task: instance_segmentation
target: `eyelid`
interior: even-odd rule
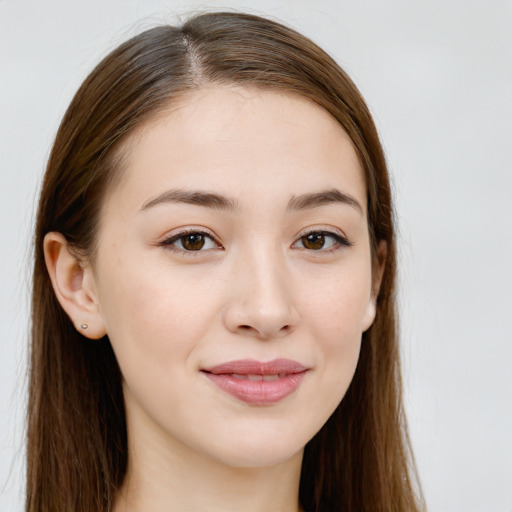
[[[341,229],[330,226],[321,225],[319,226],[311,226],[304,229],[298,234],[295,240],[292,245],[292,248],[300,240],[304,237],[313,234],[319,234],[333,237],[336,241],[338,245],[336,247],[327,249],[320,249],[316,251],[312,250],[308,250],[311,252],[317,252],[319,253],[332,251],[344,247],[351,247],[353,244],[347,236]]]
[[[178,228],[167,234],[163,240],[158,244],[168,249],[182,254],[193,255],[197,255],[211,250],[211,249],[192,251],[183,250],[173,245],[177,240],[190,234],[200,234],[207,237],[213,241],[218,249],[224,249],[217,236],[210,229],[200,226],[189,226],[182,228]],[[343,247],[351,247],[353,244],[341,229],[330,226],[321,225],[317,226],[310,226],[302,230],[296,237],[291,247],[294,248],[294,245],[304,237],[313,234],[319,234],[332,237],[337,242],[336,246],[326,249],[320,249],[316,251],[305,249],[311,252],[326,253],[324,252],[334,251]]]
[[[321,225],[313,225],[303,228],[298,234],[296,238],[298,239],[311,233],[322,233],[336,235],[347,240],[349,239],[346,234],[339,228],[333,226],[320,224]]]
[[[163,240],[158,244],[168,249],[177,252],[181,254],[185,253],[188,255],[196,255],[211,250],[210,248],[204,251],[187,251],[179,248],[173,245],[177,240],[190,234],[199,234],[208,237],[214,242],[218,249],[224,249],[217,236],[208,229],[203,227],[188,226],[184,228],[178,228],[165,236]]]

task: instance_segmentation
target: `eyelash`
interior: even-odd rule
[[[212,234],[206,231],[199,229],[195,229],[191,228],[172,235],[168,238],[162,241],[161,245],[165,248],[177,253],[190,255],[195,256],[204,251],[198,250],[188,250],[174,246],[173,244],[181,239],[183,239],[189,235],[201,235],[205,239],[209,239],[215,244],[218,249],[222,249],[221,245]]]
[[[320,253],[322,254],[334,252],[344,247],[350,247],[354,244],[348,238],[340,233],[321,229],[312,229],[301,234],[292,245],[292,248],[299,242],[312,235],[321,236],[327,238],[332,238],[334,241],[333,246],[326,249],[321,248],[317,249],[309,249],[305,247],[297,248],[313,253]],[[178,253],[196,256],[203,251],[201,246],[198,250],[189,250],[177,247],[173,244],[181,239],[183,239],[189,235],[199,235],[205,239],[208,239],[215,244],[217,249],[223,249],[222,246],[211,233],[200,229],[188,229],[175,234],[161,242],[161,246]]]
[[[353,244],[347,237],[339,232],[331,231],[323,229],[312,229],[305,232],[299,236],[292,246],[312,235],[321,236],[325,238],[332,238],[334,241],[333,246],[326,249],[322,248],[318,249],[309,249],[305,247],[300,248],[312,253],[331,253],[343,248],[351,247]]]

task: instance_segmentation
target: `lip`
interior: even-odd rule
[[[285,359],[277,359],[269,362],[262,362],[254,360],[239,360],[223,363],[219,365],[201,370],[207,378],[223,391],[246,403],[253,405],[269,405],[279,402],[297,390],[309,369],[296,361]]]

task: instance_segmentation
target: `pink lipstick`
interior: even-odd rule
[[[277,359],[269,362],[262,362],[251,360],[240,360],[228,362],[202,370],[207,377],[222,390],[247,403],[254,405],[269,405],[280,401],[295,391],[301,383],[308,369],[295,361],[284,359]]]

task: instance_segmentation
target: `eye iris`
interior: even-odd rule
[[[301,238],[303,246],[307,249],[316,250],[322,249],[325,244],[325,236],[320,233],[311,233],[303,237]]]
[[[188,250],[195,251],[202,249],[205,244],[205,238],[203,234],[197,233],[189,234],[182,238],[182,244],[184,248]]]

